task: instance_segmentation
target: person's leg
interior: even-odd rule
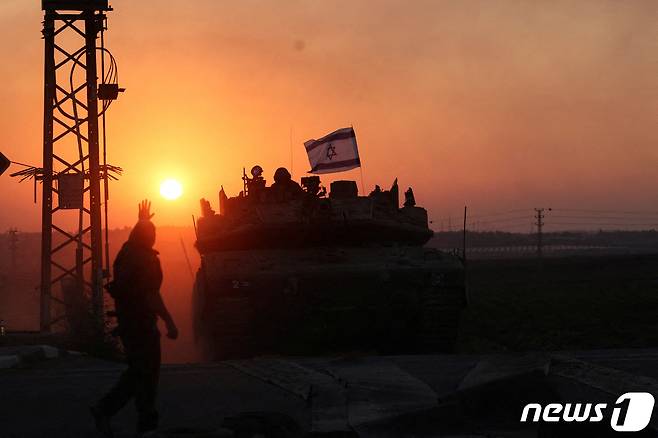
[[[138,374],[132,365],[130,363],[129,366],[121,375],[118,381],[104,397],[98,402],[97,406],[106,416],[114,416],[120,409],[124,407],[135,394],[138,383]]]
[[[130,343],[123,341],[128,367],[121,375],[118,381],[105,396],[98,401],[98,403],[90,408],[98,430],[104,437],[112,437],[112,432],[110,422],[111,417],[115,415],[120,409],[124,407],[135,394],[138,381],[138,373],[135,366],[135,362]]]
[[[161,357],[160,344],[160,339],[159,335],[150,337],[145,341],[139,369],[141,374],[136,387],[135,400],[139,418],[138,421],[138,432],[143,433],[157,428],[159,417],[155,406],[159,379]]]
[[[126,405],[131,398],[135,396],[137,386],[139,377],[139,369],[137,357],[138,351],[133,344],[132,340],[122,337],[122,342],[128,367],[121,375],[118,382],[114,386],[98,403],[97,407],[101,409],[103,413],[109,416],[113,416],[122,408]]]

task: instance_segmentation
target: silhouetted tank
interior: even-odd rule
[[[455,344],[460,313],[465,304],[465,288],[463,264],[459,258],[424,246],[434,233],[429,229],[426,210],[416,206],[410,188],[405,195],[404,207],[399,208],[397,179],[390,190],[382,191],[378,186],[367,196],[358,196],[355,181],[335,181],[327,197],[318,176],[302,178],[302,186],[291,180],[287,170],[278,169],[272,187],[267,187],[258,166],[252,170],[253,179],[243,176],[244,190],[236,197],[228,198],[221,189],[219,214],[215,214],[207,200],[201,200],[202,214],[197,223],[197,248],[201,255],[201,266],[196,277],[194,295],[195,329],[197,339],[213,360],[267,354],[311,354],[356,350],[398,353],[450,351]]]

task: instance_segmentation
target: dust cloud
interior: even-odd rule
[[[173,227],[160,227],[158,231],[155,248],[159,251],[164,277],[161,293],[180,330],[179,340],[172,341],[163,336],[163,362],[170,363],[197,362],[200,358],[194,342],[191,301],[194,277],[200,262],[200,257],[194,246],[195,237],[193,228]],[[5,233],[0,238],[0,316],[9,331],[38,331],[39,319],[40,235],[39,233],[18,233],[15,252],[10,249],[9,235]],[[112,261],[130,232],[130,227],[110,231],[110,257]],[[73,262],[72,254],[63,254],[60,260],[67,266]],[[53,313],[57,313],[60,309],[54,306]],[[54,293],[59,294],[59,287],[55,287]],[[161,332],[165,333],[162,325]]]

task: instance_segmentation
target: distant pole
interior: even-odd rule
[[[467,212],[467,206],[464,206],[463,228],[463,243],[462,241],[463,247],[463,258],[464,264],[466,261],[466,242]]]
[[[542,228],[544,224],[543,221],[544,216],[543,214],[544,208],[535,208],[535,217],[536,221],[535,225],[537,226],[537,250],[536,248],[537,257],[540,258],[542,257]]]
[[[9,248],[11,256],[12,271],[15,273],[17,265],[17,260],[18,238],[18,230],[15,228],[11,228],[8,230],[9,238]]]

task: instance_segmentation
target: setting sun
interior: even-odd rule
[[[180,197],[182,193],[182,186],[177,180],[173,179],[166,179],[161,183],[160,188],[160,193],[165,199],[172,200],[176,199]]]

